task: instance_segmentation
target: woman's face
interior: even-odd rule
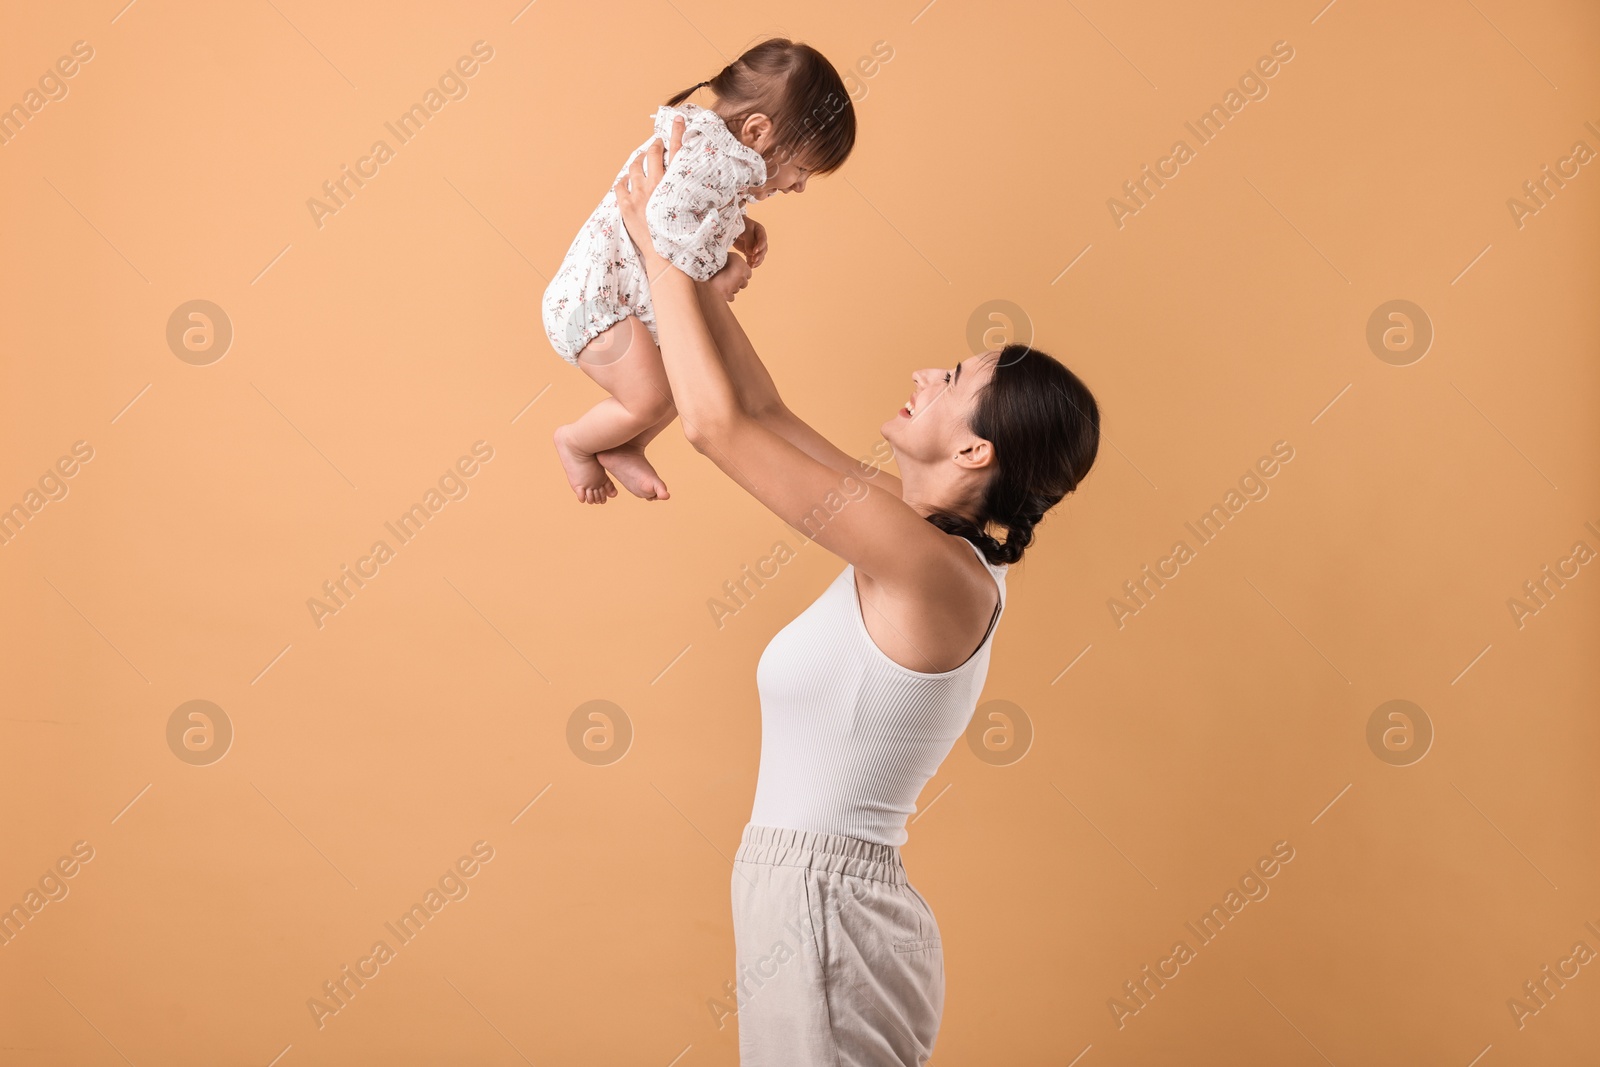
[[[970,416],[991,377],[999,352],[995,350],[965,359],[951,367],[925,368],[912,373],[913,389],[904,406],[881,427],[881,432],[903,463],[907,458],[934,461],[963,454],[979,440],[970,430]]]

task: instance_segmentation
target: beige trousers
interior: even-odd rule
[[[939,931],[929,906],[908,882],[897,848],[839,835],[747,825],[732,874],[739,1038],[742,1067],[921,1067],[931,1056],[942,1013],[945,981]]]

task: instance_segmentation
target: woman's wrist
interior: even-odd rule
[[[658,302],[660,297],[686,286],[692,297],[696,282],[670,261],[652,250],[641,258],[647,272],[653,300]]]
[[[657,251],[649,231],[648,222],[642,218],[629,218],[625,212],[623,218],[625,232],[632,243],[642,264],[652,278],[661,272],[662,268],[670,262]]]

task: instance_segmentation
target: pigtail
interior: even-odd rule
[[[691,87],[678,93],[666,101],[666,106],[674,107],[680,104],[700,88],[707,86],[711,84],[710,80],[702,81]]]

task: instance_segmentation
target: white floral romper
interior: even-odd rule
[[[686,119],[682,146],[649,199],[646,211],[651,238],[658,253],[697,281],[707,281],[724,266],[730,246],[745,228],[744,212],[753,190],[767,180],[766,164],[759,153],[739,142],[716,112],[688,103],[675,107],[662,106],[654,115],[655,135],[632,153],[618,176],[657,138],[670,145],[673,119],[680,114]],[[614,192],[609,191],[578,233],[543,296],[543,326],[558,355],[575,366],[584,347],[599,334],[631,313],[639,318],[659,343],[646,272],[622,222]]]

